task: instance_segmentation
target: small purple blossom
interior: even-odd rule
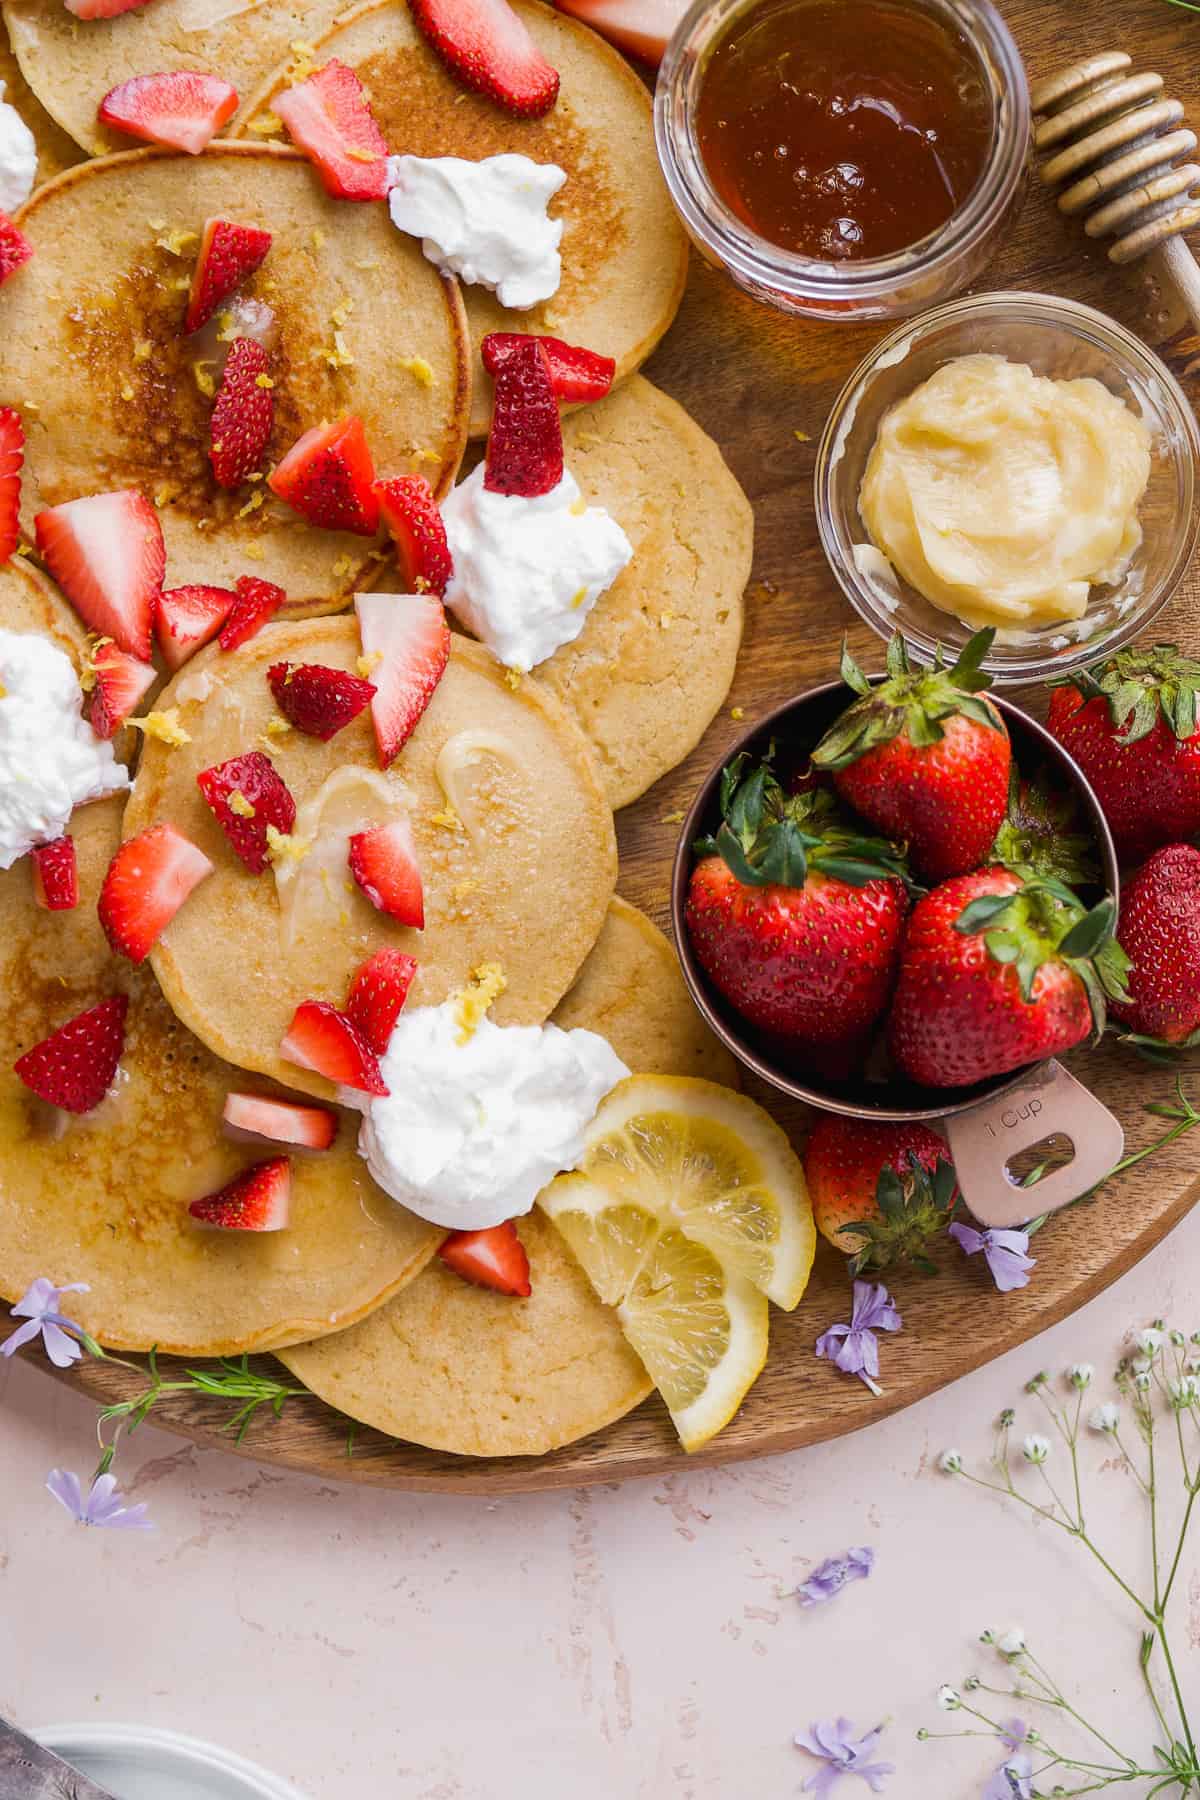
[[[882,1392],[877,1383],[879,1368],[878,1342],[875,1333],[880,1330],[892,1332],[902,1329],[901,1317],[884,1286],[856,1280],[853,1285],[852,1317],[849,1324],[834,1324],[818,1339],[815,1348],[817,1357],[831,1360],[837,1368],[848,1374],[859,1376],[876,1396]]]
[[[1032,1785],[1033,1773],[1032,1759],[1027,1751],[1018,1751],[993,1773],[982,1793],[981,1800],[1032,1800],[1034,1790]]]
[[[78,1341],[79,1326],[60,1311],[62,1296],[71,1293],[86,1293],[91,1291],[86,1284],[74,1283],[57,1288],[48,1278],[40,1277],[35,1280],[24,1295],[11,1309],[11,1317],[27,1320],[0,1347],[0,1355],[10,1357],[22,1346],[41,1336],[46,1355],[56,1367],[65,1368],[82,1358],[82,1350]]]
[[[95,1478],[88,1493],[84,1495],[79,1477],[73,1472],[55,1468],[47,1477],[46,1487],[56,1500],[82,1525],[125,1530],[153,1530],[146,1503],[128,1504],[126,1497],[118,1488],[115,1476],[105,1473]]]
[[[1029,1237],[1026,1231],[990,1228],[981,1231],[957,1221],[949,1226],[949,1235],[955,1239],[969,1257],[982,1251],[999,1292],[1009,1292],[1027,1285],[1030,1271],[1036,1266],[1036,1260],[1027,1255]]]
[[[820,1800],[825,1800],[840,1777],[845,1774],[855,1775],[865,1782],[872,1793],[880,1793],[887,1777],[894,1772],[894,1764],[870,1762],[869,1757],[884,1729],[882,1724],[856,1739],[851,1721],[840,1716],[836,1721],[819,1721],[812,1724],[807,1733],[797,1733],[794,1738],[795,1746],[818,1758],[827,1765],[801,1783],[801,1791],[813,1793]]]
[[[850,1548],[841,1555],[828,1557],[795,1591],[801,1603],[805,1608],[830,1600],[847,1584],[869,1577],[874,1566],[875,1552],[871,1547]]]
[[[1000,1722],[998,1734],[1005,1750],[1011,1755],[1017,1752],[1025,1743],[1028,1733],[1028,1728],[1025,1722],[1019,1718],[1015,1717]]]

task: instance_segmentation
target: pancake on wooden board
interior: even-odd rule
[[[436,1261],[401,1295],[351,1330],[287,1350],[280,1360],[327,1403],[382,1431],[450,1453],[479,1456],[542,1455],[602,1428],[646,1399],[653,1386],[619,1327],[616,1312],[599,1301],[553,1226],[536,1210],[515,1222],[530,1261],[532,1296],[520,1301],[470,1285]],[[599,1031],[633,1072],[731,1078],[733,1061],[708,1031],[689,999],[672,945],[643,915],[620,899],[613,900],[604,929],[570,993],[552,1016],[556,1024]]]
[[[2,14],[0,14],[0,81],[5,85],[4,100],[14,106],[34,136],[37,148],[37,182],[44,182],[82,159],[81,149],[45,110],[28,85],[10,43]]]
[[[35,511],[90,493],[135,486],[157,502],[166,540],[168,586],[197,582],[228,586],[242,573],[261,575],[284,587],[292,601],[344,602],[378,551],[375,540],[313,528],[271,495],[262,481],[226,493],[213,480],[208,456],[213,402],[195,380],[196,347],[181,331],[199,233],[211,214],[268,228],[275,238],[266,261],[242,290],[274,308],[281,338],[271,360],[276,421],[261,466],[269,469],[311,425],[346,414],[360,414],[381,476],[420,468],[436,488],[448,488],[462,456],[468,403],[467,347],[460,295],[390,224],[383,207],[340,204],[324,196],[305,158],[284,148],[220,143],[197,158],[149,148],[81,165],[36,192],[17,220],[35,248],[34,259],[0,290],[0,402],[23,410],[27,441],[21,517],[30,539]],[[334,369],[327,363],[336,329],[353,363]],[[434,374],[429,386],[401,364],[410,357],[424,358]],[[174,255],[175,232],[197,233]]]
[[[310,997],[342,1006],[353,971],[375,950],[390,944],[416,957],[419,965],[409,1004],[438,1004],[464,985],[480,963],[501,963],[509,985],[492,1010],[499,1023],[540,1024],[569,987],[601,929],[616,877],[615,835],[590,751],[569,713],[536,681],[511,689],[494,657],[457,637],[447,670],[417,728],[385,776],[380,775],[369,711],[324,743],[295,731],[269,741],[274,763],[298,805],[297,835],[312,835],[304,804],[336,781],[344,828],[357,830],[385,822],[407,807],[424,888],[425,930],[406,929],[371,904],[348,876],[344,835],[323,858],[320,842],[295,869],[290,918],[281,911],[277,881],[270,869],[256,877],[237,859],[196,786],[197,772],[258,747],[276,707],[265,674],[277,661],[312,662],[353,671],[361,648],[354,618],[328,617],[270,625],[231,655],[213,645],[193,659],[158,698],[160,708],[175,706],[192,741],[178,748],[147,742],[125,818],[125,836],[170,820],[216,865],[169,924],[151,957],[167,998],[184,1022],[220,1056],[328,1099],[334,1091],[325,1078],[281,1060],[277,1051],[297,1004]]]
[[[544,118],[520,120],[466,88],[447,71],[416,28],[404,0],[370,0],[314,42],[313,59],[320,64],[334,57],[354,68],[370,92],[372,108],[392,152],[428,157],[457,156],[472,161],[507,152],[564,168],[568,181],[549,205],[550,216],[564,220],[561,285],[550,301],[527,311],[506,310],[486,289],[463,288],[475,346],[486,333],[498,329],[551,333],[616,359],[620,380],[648,356],[675,317],[687,278],[687,239],[670,200],[655,151],[650,94],[624,59],[594,32],[536,0],[515,0],[516,11],[561,79],[558,101]],[[472,433],[486,433],[491,405],[491,382],[475,359]],[[282,70],[264,88],[246,117],[270,108],[272,95],[289,82]]]
[[[96,903],[105,871],[119,841],[124,795],[78,807],[70,824],[77,851],[81,903],[72,911],[48,912],[36,907],[28,858],[0,874],[0,1294],[14,1302],[37,1277],[89,1283],[91,1293],[69,1297],[68,1308],[97,1339],[115,1348],[213,1355],[273,1347],[356,1321],[419,1272],[443,1235],[381,1193],[356,1150],[357,1117],[344,1114],[336,1144],[324,1154],[293,1153],[291,1224],[278,1234],[205,1231],[187,1216],[187,1203],[229,1182],[240,1167],[286,1150],[262,1141],[236,1143],[222,1131],[221,1110],[229,1089],[278,1092],[217,1060],[174,1018],[151,973],[111,954],[99,925]],[[78,1013],[118,992],[130,997],[124,1053],[113,1091],[90,1114],[77,1116],[44,1105],[12,1073],[15,1059]],[[0,627],[45,633],[70,653],[82,635],[61,598],[17,563],[0,570]]]

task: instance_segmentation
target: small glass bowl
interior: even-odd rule
[[[895,0],[961,32],[972,46],[992,102],[993,130],[990,157],[973,191],[937,232],[890,256],[851,262],[825,262],[790,252],[757,234],[726,205],[711,183],[694,131],[695,108],[708,57],[736,17],[754,5],[756,0],[695,0],[669,43],[659,72],[654,109],[657,149],[671,196],[694,243],[708,261],[726,270],[736,284],[755,297],[782,310],[834,322],[907,316],[943,301],[970,284],[993,255],[1023,193],[1031,135],[1029,93],[1024,67],[1012,36],[990,0]]]
[[[858,508],[859,492],[869,454],[884,414],[945,364],[965,354],[997,353],[1054,379],[1094,376],[1143,418],[1152,432],[1152,472],[1140,506],[1143,541],[1120,583],[1096,587],[1083,619],[1031,629],[999,631],[984,666],[998,683],[1030,683],[1060,674],[1131,642],[1161,610],[1187,569],[1197,537],[1196,472],[1200,456],[1200,429],[1188,400],[1162,360],[1114,320],[1080,303],[1036,293],[1000,292],[952,302],[893,332],[857,367],[833,406],[817,452],[814,500],[821,542],[832,571],[856,612],[885,639],[900,629],[918,662],[930,663],[939,644],[950,657],[971,637],[973,628],[933,605],[891,570],[871,545]]]

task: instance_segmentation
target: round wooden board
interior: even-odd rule
[[[787,1451],[857,1429],[910,1404],[1043,1330],[1090,1299],[1134,1264],[1184,1216],[1200,1192],[1199,1132],[1111,1184],[1095,1201],[1054,1218],[1034,1241],[1039,1265],[1025,1290],[998,1296],[982,1263],[951,1255],[937,1277],[899,1275],[892,1284],[904,1316],[904,1332],[884,1343],[881,1397],[813,1357],[814,1340],[827,1325],[848,1315],[845,1264],[823,1246],[808,1293],[794,1314],[772,1313],[772,1349],[766,1369],[734,1422],[700,1454],[686,1459],[657,1398],[591,1439],[539,1460],[475,1461],[444,1456],[361,1429],[313,1398],[290,1399],[279,1419],[260,1412],[239,1446],[222,1430],[223,1408],[216,1401],[174,1396],[154,1409],[153,1422],[193,1439],[317,1475],[409,1489],[491,1493],[573,1486]],[[678,829],[669,817],[685,809],[699,777],[737,731],[729,709],[744,709],[747,719],[833,673],[842,633],[868,667],[881,663],[880,642],[855,622],[827,570],[815,532],[811,488],[815,444],[836,391],[884,328],[821,325],[784,318],[738,295],[724,277],[696,261],[680,318],[646,372],[683,403],[716,439],[756,507],[757,546],[744,645],[728,707],[691,758],[619,818],[622,894],[667,925],[669,869]],[[1115,315],[1160,348],[1196,398],[1189,359],[1200,361],[1200,342],[1187,339],[1182,313],[1140,269],[1117,271],[1032,183],[1017,227],[981,287],[1031,288],[1069,295]],[[1200,116],[1200,21],[1157,0],[1128,0],[1110,35],[1144,67],[1161,67],[1175,92]],[[1171,1095],[1171,1077],[1109,1044],[1071,1057],[1069,1066],[1121,1116],[1133,1150],[1163,1130],[1144,1106]],[[1078,0],[1000,0],[1035,80],[1060,67],[1078,41]],[[1193,570],[1155,632],[1200,653],[1200,579]],[[145,1383],[125,1370],[87,1361],[60,1377],[104,1403],[131,1396]],[[758,1096],[797,1135],[802,1112],[757,1089]],[[263,1372],[284,1373],[270,1358],[258,1358]]]

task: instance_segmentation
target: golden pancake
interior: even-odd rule
[[[392,152],[479,160],[496,154],[517,153],[564,168],[569,178],[548,209],[564,222],[562,284],[550,301],[528,311],[507,311],[482,287],[464,289],[474,342],[496,329],[549,333],[615,358],[620,379],[638,367],[664,334],[679,307],[687,272],[687,239],[669,198],[655,152],[650,94],[624,59],[592,31],[535,0],[515,0],[515,9],[562,80],[556,106],[542,119],[517,120],[488,99],[466,90],[439,62],[414,25],[404,0],[370,0],[314,42],[316,62],[337,58],[354,68],[369,90],[373,110]],[[476,362],[472,434],[485,434],[490,414],[491,385]],[[248,116],[269,109],[272,95],[289,82],[283,71],[266,85]]]
[[[356,1118],[344,1115],[335,1148],[321,1154],[293,1153],[292,1223],[279,1234],[203,1231],[187,1215],[188,1202],[227,1183],[240,1167],[286,1149],[263,1142],[236,1144],[222,1133],[221,1110],[230,1088],[269,1091],[210,1055],[174,1018],[150,973],[110,954],[95,907],[104,872],[119,841],[123,795],[77,808],[70,824],[78,859],[81,904],[70,912],[47,912],[35,906],[28,858],[0,875],[0,1272],[0,1296],[12,1302],[39,1276],[89,1283],[89,1295],[72,1297],[71,1310],[99,1340],[115,1348],[168,1350],[199,1357],[273,1347],[357,1320],[419,1272],[443,1235],[382,1195],[356,1152]],[[108,1097],[92,1113],[79,1117],[48,1107],[27,1090],[12,1071],[14,1060],[65,1022],[116,992],[130,997],[121,1073]],[[45,632],[68,651],[81,635],[63,602],[17,564],[0,569],[0,627]]]
[[[223,143],[198,158],[149,149],[84,164],[37,191],[18,217],[36,255],[0,292],[0,403],[26,407],[27,452],[21,523],[30,536],[34,512],[92,492],[135,486],[156,500],[166,540],[168,586],[200,582],[228,585],[247,572],[283,585],[292,601],[344,602],[378,551],[374,540],[312,528],[272,496],[262,480],[227,494],[214,483],[208,457],[213,400],[198,384],[195,343],[181,335],[197,236],[210,214],[263,226],[275,234],[270,256],[242,290],[274,308],[281,338],[272,358],[276,421],[261,465],[267,470],[311,425],[352,412],[362,416],[380,475],[422,468],[436,487],[449,485],[462,454],[467,406],[466,342],[459,294],[390,225],[382,207],[341,205],[324,196],[302,156],[279,148]],[[429,363],[435,380],[427,387],[400,363],[417,354]]]
[[[641,1403],[653,1386],[620,1329],[615,1311],[601,1304],[552,1225],[536,1210],[516,1223],[530,1261],[532,1297],[517,1300],[470,1285],[436,1261],[401,1295],[351,1330],[287,1350],[280,1359],[315,1393],[335,1407],[382,1431],[451,1453],[476,1456],[541,1455],[600,1429]],[[731,1061],[692,1007],[672,946],[642,913],[615,898],[603,931],[570,993],[552,1016],[556,1024],[599,1031],[633,1072],[729,1078]]]
[[[277,1050],[297,1004],[309,997],[343,1006],[350,976],[363,960],[385,944],[402,948],[420,963],[410,1003],[441,1003],[483,962],[501,963],[510,984],[493,1009],[500,1023],[541,1023],[569,986],[600,931],[617,872],[614,831],[587,745],[570,717],[536,681],[511,690],[491,655],[457,638],[448,668],[426,712],[386,778],[379,773],[369,711],[325,743],[294,731],[265,741],[300,810],[296,830],[315,845],[285,881],[285,906],[272,871],[253,877],[235,856],[195,784],[198,771],[262,745],[275,708],[265,672],[276,661],[313,662],[353,671],[360,649],[355,619],[333,617],[268,626],[231,656],[212,646],[194,659],[160,696],[159,707],[176,706],[192,741],[178,749],[148,742],[125,819],[126,837],[168,819],[209,856],[216,867],[168,926],[152,958],[166,997],[184,1022],[225,1059],[328,1098],[331,1084],[280,1059]],[[426,929],[409,930],[374,908],[349,878],[345,835],[394,817],[398,806],[408,810],[424,885]]]
[[[37,147],[37,182],[44,182],[81,160],[82,153],[79,147],[45,110],[28,85],[10,43],[2,14],[0,12],[0,81],[5,85],[4,100],[14,106],[33,134]]]

